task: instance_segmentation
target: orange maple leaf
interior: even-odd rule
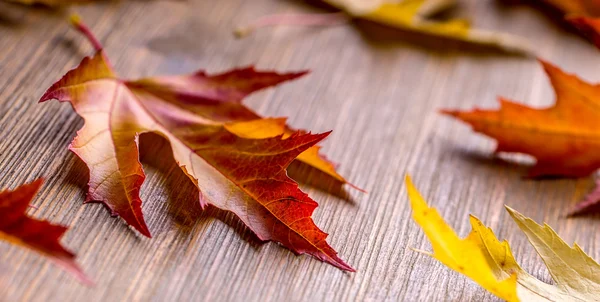
[[[87,277],[75,262],[75,255],[63,247],[60,243],[60,239],[66,231],[66,227],[52,224],[46,221],[41,221],[28,217],[25,213],[31,201],[38,191],[44,181],[38,180],[34,182],[20,187],[12,191],[0,191],[0,240],[31,249],[41,254],[46,256],[59,266],[71,273],[81,281],[87,284],[93,284]]]
[[[112,69],[100,44],[79,20],[73,19],[75,26],[88,37],[97,50],[96,55],[84,59],[76,69],[70,71],[41,97],[41,102],[53,99],[71,103],[75,111],[84,118],[85,124],[69,147],[86,163],[90,170],[88,201],[100,201],[144,235],[150,237],[150,232],[144,220],[139,192],[146,176],[139,161],[138,139],[140,134],[150,132],[156,133],[169,140],[176,161],[200,191],[200,201],[203,206],[209,204],[235,213],[260,239],[277,241],[296,253],[306,253],[344,270],[353,271],[325,241],[327,235],[316,226],[310,216],[318,204],[299,189],[298,184],[286,176],[286,168],[295,159],[330,134],[289,133],[283,119],[258,119],[257,115],[241,105],[240,100],[251,92],[300,76],[302,73],[280,75],[272,72],[257,72],[252,69],[243,69],[208,77],[203,71],[187,76],[176,76],[129,81],[118,78]]]
[[[600,167],[600,155],[597,151],[600,146],[600,96],[600,85],[593,85],[582,80],[574,75],[568,74],[547,62],[540,61],[549,77],[556,94],[556,102],[553,107],[542,109],[535,109],[500,98],[501,109],[497,110],[484,110],[476,109],[472,111],[442,110],[443,113],[461,120],[471,125],[475,131],[488,135],[498,141],[496,152],[515,152],[528,154],[536,158],[537,162],[528,175],[532,177],[552,176],[575,177],[588,176]],[[581,213],[583,209],[579,206],[574,212]]]

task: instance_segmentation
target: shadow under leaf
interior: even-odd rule
[[[351,196],[346,188],[344,183],[336,180],[326,173],[299,161],[293,161],[287,169],[288,176],[299,183],[306,185],[337,197],[353,205],[357,205],[355,201]]]
[[[198,223],[204,224],[209,223],[212,219],[216,219],[226,224],[236,231],[241,238],[249,242],[253,247],[257,247],[261,242],[255,234],[248,228],[232,213],[210,206],[203,210],[199,201],[199,190],[185,174],[174,160],[170,144],[167,140],[157,134],[150,133],[140,136],[140,146],[141,162],[154,168],[165,177],[165,186],[168,196],[168,202],[167,213],[178,228],[183,232],[188,233]]]
[[[511,176],[524,178],[527,174],[527,170],[532,166],[530,164],[526,164],[521,161],[517,161],[512,159],[507,159],[503,154],[478,152],[461,149],[456,149],[451,152],[467,162],[476,164],[478,167],[482,167],[488,170],[501,171],[511,175]]]
[[[500,172],[508,175],[509,178],[521,178],[523,181],[523,186],[529,186],[536,182],[544,182],[553,186],[567,180],[572,180],[576,187],[571,196],[564,200],[565,203],[569,203],[573,206],[585,200],[600,200],[597,195],[600,191],[596,188],[600,186],[600,180],[596,180],[595,185],[592,177],[576,178],[552,177],[538,177],[534,178],[528,177],[527,171],[533,165],[519,160],[513,160],[513,154],[490,154],[488,155],[477,152],[462,150],[454,150],[453,153],[467,162],[474,165],[479,169],[489,170],[493,173],[497,174]],[[600,216],[600,202],[582,212],[575,215],[569,215],[572,213],[566,212],[561,216],[566,219],[575,218],[586,220],[593,220],[597,221]],[[541,202],[540,206],[549,206]]]
[[[518,53],[505,51],[495,46],[479,44],[453,39],[448,37],[434,36],[409,30],[405,30],[398,28],[394,28],[371,21],[358,19],[353,21],[353,25],[358,31],[365,42],[372,47],[380,49],[404,47],[415,48],[422,51],[426,51],[438,56],[459,55],[466,53],[473,56],[491,56],[489,55],[516,57],[523,57],[523,55]]]

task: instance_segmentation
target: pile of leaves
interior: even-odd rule
[[[40,102],[55,100],[69,103],[85,123],[69,147],[89,168],[89,182],[86,202],[102,202],[113,216],[117,216],[142,235],[152,237],[145,220],[139,193],[146,177],[140,161],[139,136],[145,133],[155,133],[165,138],[170,144],[175,161],[199,191],[198,202],[203,208],[209,205],[234,213],[259,239],[274,241],[298,254],[307,254],[345,271],[354,271],[326,241],[327,234],[317,227],[311,217],[318,204],[299,188],[298,184],[287,175],[287,167],[295,161],[323,172],[330,180],[357,188],[336,171],[336,166],[320,153],[319,145],[331,132],[315,134],[305,130],[295,130],[282,118],[261,116],[242,103],[248,95],[305,76],[307,71],[284,73],[257,70],[252,67],[236,69],[212,75],[200,70],[191,74],[130,80],[118,76],[100,42],[79,18],[73,17],[71,23],[95,48],[95,52],[51,86],[40,98]],[[528,274],[517,263],[507,242],[499,240],[477,217],[471,216],[472,232],[461,240],[435,209],[430,208],[407,177],[406,186],[413,211],[413,217],[431,242],[433,253],[427,253],[452,269],[469,277],[491,293],[508,301],[596,301],[600,295],[600,266],[577,245],[570,247],[547,225],[540,225],[507,206],[507,211],[543,260],[556,284],[549,285]],[[591,84],[540,59],[557,95],[553,107],[538,109],[500,98],[500,110],[469,110],[442,109],[441,113],[467,123],[475,130],[497,140],[496,152],[516,152],[533,156],[537,162],[528,175],[533,178],[590,176],[600,168],[600,156],[596,151],[600,146],[600,85]],[[433,39],[447,39],[529,55],[534,54],[528,42],[517,36],[474,28],[462,19],[440,21],[431,17],[455,5],[457,0],[322,0],[336,12],[318,15],[279,15],[266,17],[238,30],[238,35],[246,35],[259,27],[283,24],[318,25],[344,24],[354,19],[362,19],[400,30],[414,32]],[[75,255],[60,244],[60,239],[68,228],[29,217],[26,212],[43,182],[38,180],[17,188],[0,192],[0,239],[36,251],[71,273],[84,284],[93,284],[75,262]],[[547,0],[534,2],[548,7],[600,48],[600,0]],[[600,212],[600,181],[598,187],[570,212],[570,216]],[[83,1],[31,0],[14,0],[19,3],[59,6]]]

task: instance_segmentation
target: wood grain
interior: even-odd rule
[[[79,255],[78,262],[98,284],[87,288],[36,254],[0,242],[0,301],[302,301],[393,300],[420,301],[495,301],[495,297],[433,260],[408,248],[430,249],[422,233],[412,221],[402,177],[409,172],[424,195],[463,236],[469,231],[468,214],[473,213],[494,229],[500,238],[507,238],[524,268],[545,281],[551,281],[546,269],[502,207],[505,203],[539,222],[546,221],[569,242],[577,241],[594,259],[600,259],[600,218],[565,219],[561,216],[590,188],[593,179],[532,181],[522,179],[528,159],[511,156],[507,162],[490,157],[495,143],[436,113],[439,108],[495,107],[498,94],[536,106],[551,105],[554,97],[543,71],[535,60],[476,51],[460,45],[405,42],[405,38],[368,25],[351,25],[317,29],[281,27],[260,31],[242,41],[233,39],[232,28],[268,13],[320,11],[297,1],[257,0],[104,2],[56,11],[0,3],[0,188],[11,188],[41,176],[48,179],[30,214],[72,227],[62,242]],[[309,186],[303,187],[320,205],[313,218],[330,235],[329,242],[357,272],[346,273],[306,256],[297,256],[274,243],[260,244],[235,216],[212,209],[186,211],[197,193],[169,156],[167,143],[153,136],[143,136],[144,163],[148,176],[142,191],[143,209],[155,238],[142,238],[99,205],[83,205],[87,172],[84,164],[66,149],[82,122],[68,105],[55,102],[36,104],[45,89],[92,51],[90,46],[64,22],[70,11],[78,12],[103,42],[117,70],[126,77],[184,73],[203,67],[211,73],[249,64],[282,71],[313,70],[309,77],[254,95],[247,104],[267,116],[288,116],[293,126],[318,131],[335,130],[324,147],[329,157],[341,164],[340,172],[370,194],[348,190],[352,202]],[[589,43],[557,26],[550,19],[528,7],[505,7],[491,0],[463,0],[460,13],[472,17],[478,27],[501,30],[531,38],[542,57],[589,80],[600,81],[600,55]],[[304,170],[304,176],[316,176]]]

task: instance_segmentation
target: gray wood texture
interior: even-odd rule
[[[346,301],[350,300],[463,301],[493,301],[497,300],[469,280],[410,248],[431,249],[422,232],[411,219],[403,178],[409,172],[424,195],[463,236],[469,232],[468,214],[477,215],[501,237],[509,240],[522,267],[543,280],[551,282],[545,267],[503,208],[507,204],[535,220],[548,222],[569,243],[576,241],[593,257],[600,260],[600,219],[594,216],[568,220],[562,216],[592,185],[593,179],[531,181],[522,178],[531,159],[511,155],[504,161],[491,157],[495,142],[471,132],[469,128],[437,113],[440,108],[496,107],[499,94],[538,107],[554,103],[553,91],[535,59],[494,54],[451,43],[432,43],[365,24],[318,28],[279,27],[260,31],[243,40],[233,39],[232,28],[270,13],[323,11],[298,1],[258,0],[102,2],[56,11],[0,3],[0,188],[12,188],[40,177],[48,179],[29,212],[33,216],[72,227],[61,242],[78,254],[78,261],[97,286],[87,288],[37,254],[0,242],[0,301]],[[267,116],[287,116],[292,126],[318,131],[335,130],[325,144],[324,152],[340,165],[341,174],[370,193],[363,194],[347,187],[351,202],[310,186],[302,186],[320,205],[313,216],[318,226],[330,234],[329,242],[357,272],[349,274],[307,256],[297,256],[274,243],[261,244],[235,216],[212,209],[203,212],[190,206],[197,193],[169,155],[167,143],[152,136],[142,136],[143,161],[148,177],[142,191],[143,209],[154,238],[142,238],[98,204],[83,205],[87,175],[86,166],[66,149],[83,122],[67,104],[36,102],[44,90],[93,50],[65,21],[70,11],[78,12],[105,45],[113,64],[123,77],[186,73],[202,68],[212,73],[250,64],[281,71],[313,70],[306,78],[253,95],[246,104]],[[600,54],[590,43],[556,25],[553,21],[530,7],[501,5],[491,0],[463,0],[457,14],[471,17],[476,26],[527,36],[537,47],[540,56],[591,81],[600,81]],[[299,171],[306,178],[316,177],[314,173]]]

